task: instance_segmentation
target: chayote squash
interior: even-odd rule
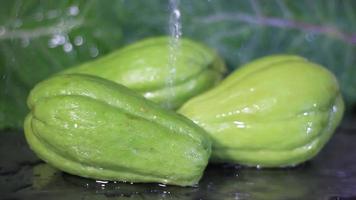
[[[42,159],[52,165],[66,172],[85,177],[106,180],[115,180],[135,182],[158,182],[184,186],[196,184],[199,180],[208,161],[211,149],[211,143],[204,130],[183,116],[162,108],[125,87],[108,80],[88,75],[69,74],[56,76],[37,84],[28,97],[28,105],[31,111],[25,121],[25,132],[26,138],[32,150]]]
[[[284,166],[294,166],[315,156],[329,139],[342,118],[344,110],[344,104],[339,90],[338,83],[333,74],[324,68],[301,57],[292,55],[276,55],[262,58],[247,64],[230,75],[218,86],[207,92],[188,101],[179,111],[209,132],[213,142],[212,160],[218,162],[226,162],[239,163],[251,166],[269,167]]]
[[[83,73],[102,77],[124,85],[132,89],[146,97],[146,98],[158,103],[164,107],[175,109],[179,107],[190,98],[216,85],[221,79],[226,69],[223,61],[213,50],[201,44],[188,39],[181,39],[177,49],[170,49],[170,37],[154,37],[137,42],[96,60],[81,65],[76,67],[71,68],[61,73]]]

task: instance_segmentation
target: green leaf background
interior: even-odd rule
[[[97,58],[124,45],[146,37],[168,34],[169,0],[66,0],[0,0],[0,129],[7,128],[21,128],[23,119],[28,111],[26,107],[26,98],[31,88],[38,82],[54,73],[77,64]],[[335,73],[340,83],[349,111],[356,103],[356,1],[350,0],[302,0],[298,1],[284,0],[198,0],[194,1],[186,0],[180,0],[180,7],[182,18],[182,26],[183,36],[200,41],[216,49],[222,56],[231,70],[255,58],[274,53],[290,53],[302,55],[313,61],[320,63]]]

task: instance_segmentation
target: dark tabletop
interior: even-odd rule
[[[167,186],[156,184],[105,183],[70,175],[59,171],[40,161],[31,151],[27,145],[22,132],[18,131],[4,131],[0,133],[0,199],[95,199],[192,199],[196,200],[203,199],[235,199],[242,200],[247,199],[260,200],[264,199],[279,200],[299,199],[308,200],[356,200],[356,126],[351,122],[356,122],[356,120],[347,120],[337,131],[331,140],[316,158],[297,167],[284,169],[257,169],[225,164],[208,166],[201,181],[197,187],[187,187]]]

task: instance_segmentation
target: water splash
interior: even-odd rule
[[[182,34],[181,21],[180,22],[181,16],[181,12],[180,14],[179,6],[180,0],[171,0],[169,1],[170,5],[169,30],[170,34],[169,48],[168,65],[168,71],[169,73],[167,77],[166,84],[168,88],[169,92],[169,99],[167,99],[167,103],[166,107],[170,108],[172,103],[171,100],[175,95],[173,88],[173,85],[176,74],[176,67],[178,54],[180,47],[180,38]]]

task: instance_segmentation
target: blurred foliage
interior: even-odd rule
[[[29,91],[36,83],[44,79],[50,75],[63,69],[98,57],[133,41],[147,37],[168,34],[169,0],[112,0],[108,1],[92,0],[0,0],[0,128],[21,128],[23,119],[27,111],[25,102]],[[312,1],[304,0],[299,1],[277,0],[270,1],[254,0],[245,1],[211,0],[202,0],[198,1],[180,0],[180,6],[182,17],[182,24],[183,36],[191,38],[205,43],[216,49],[225,59],[230,69],[234,69],[242,64],[260,56],[277,53],[292,53],[304,56],[311,60],[322,64],[335,73],[339,80],[349,108],[356,103],[356,29],[356,1],[350,0],[316,0]]]

